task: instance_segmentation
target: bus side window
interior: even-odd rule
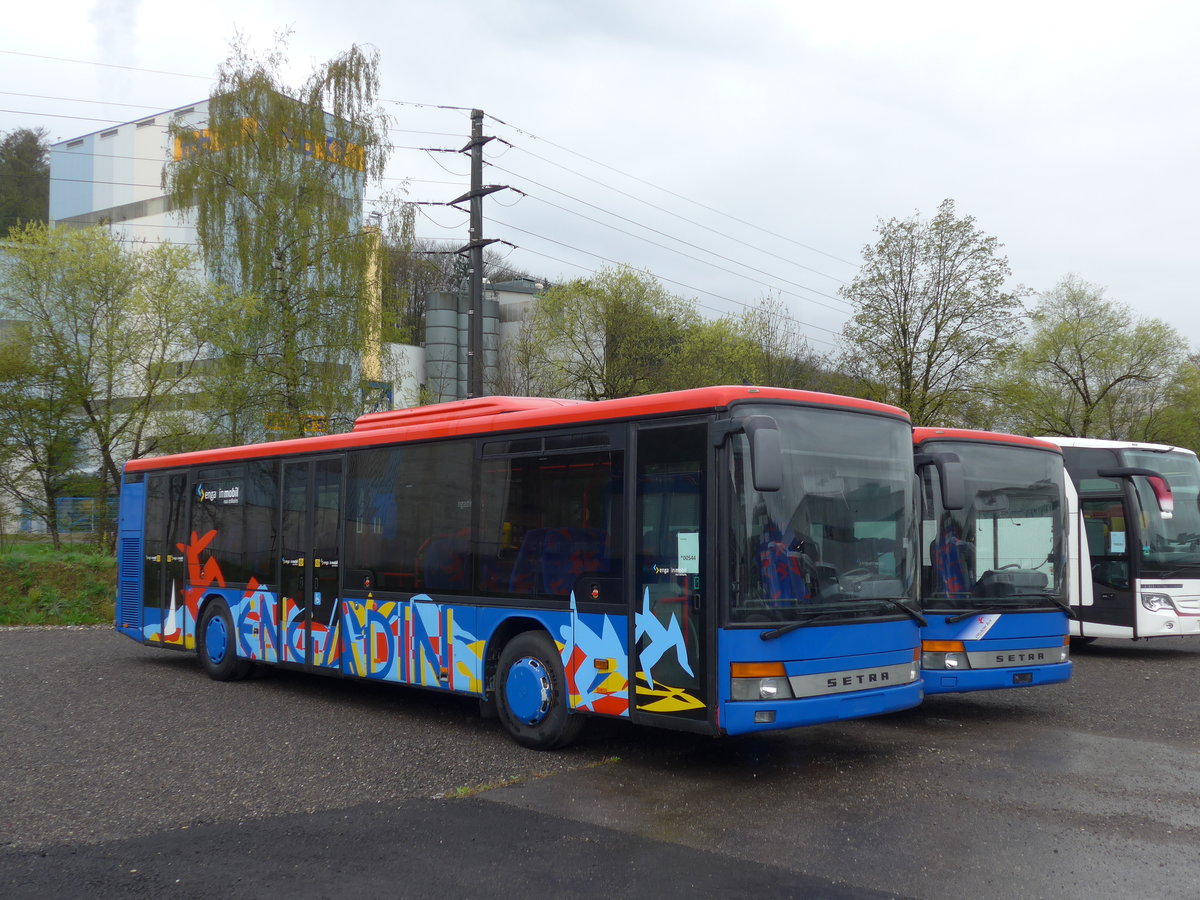
[[[364,577],[372,578],[372,588],[383,591],[469,591],[470,583],[471,470],[474,446],[468,440],[428,444],[398,445],[355,451],[349,454],[345,567],[358,577],[357,588]]]
[[[477,537],[477,576],[480,592],[567,598],[581,575],[614,576],[621,572],[621,495],[623,455],[618,450],[487,459],[482,463],[480,532]]]

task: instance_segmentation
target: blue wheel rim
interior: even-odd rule
[[[552,685],[548,671],[541,661],[532,657],[523,657],[515,662],[509,669],[505,682],[505,694],[508,707],[515,718],[527,725],[536,725],[544,719],[550,710],[553,697]]]
[[[210,618],[205,629],[205,647],[208,658],[213,664],[221,664],[228,650],[228,634],[223,615],[217,614]]]

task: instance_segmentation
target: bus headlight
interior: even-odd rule
[[[795,698],[782,663],[734,663],[731,667],[731,699],[738,701],[769,701]]]
[[[935,652],[933,653],[923,653],[922,658],[922,669],[957,670],[970,668],[965,653],[953,652]]]
[[[963,642],[959,641],[922,641],[922,648],[921,665],[923,669],[940,670],[961,670],[970,668]]]
[[[1169,595],[1157,593],[1143,592],[1141,595],[1141,602],[1144,608],[1152,612],[1175,611],[1174,605]]]

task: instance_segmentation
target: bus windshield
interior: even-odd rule
[[[761,492],[754,490],[747,437],[738,434],[732,441],[730,525],[730,621],[743,622],[828,624],[842,617],[853,619],[898,614],[895,601],[913,605],[913,485],[910,425],[900,420],[842,410],[801,407],[764,406],[753,411],[771,416],[778,423],[783,454],[784,485],[779,491]]]
[[[933,467],[923,469],[924,511],[922,533],[922,596],[925,609],[962,610],[1011,604],[1018,607],[1043,606],[1048,598],[1061,598],[1064,590],[1065,563],[1063,534],[1064,470],[1060,454],[1014,445],[993,445],[981,442],[937,441],[937,450],[957,453],[963,464],[967,502],[961,510],[944,510]]]
[[[1173,498],[1173,511],[1170,519],[1164,519],[1150,482],[1144,477],[1133,478],[1141,508],[1142,539],[1140,543],[1142,574],[1151,577],[1181,576],[1181,569],[1191,569],[1191,577],[1200,577],[1200,466],[1195,455],[1181,451],[1162,452],[1128,449],[1122,454],[1128,466],[1157,471],[1167,479]]]

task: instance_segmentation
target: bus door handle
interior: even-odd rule
[[[701,609],[702,599],[700,591],[696,591],[691,593],[690,599],[692,610],[698,611]]]

